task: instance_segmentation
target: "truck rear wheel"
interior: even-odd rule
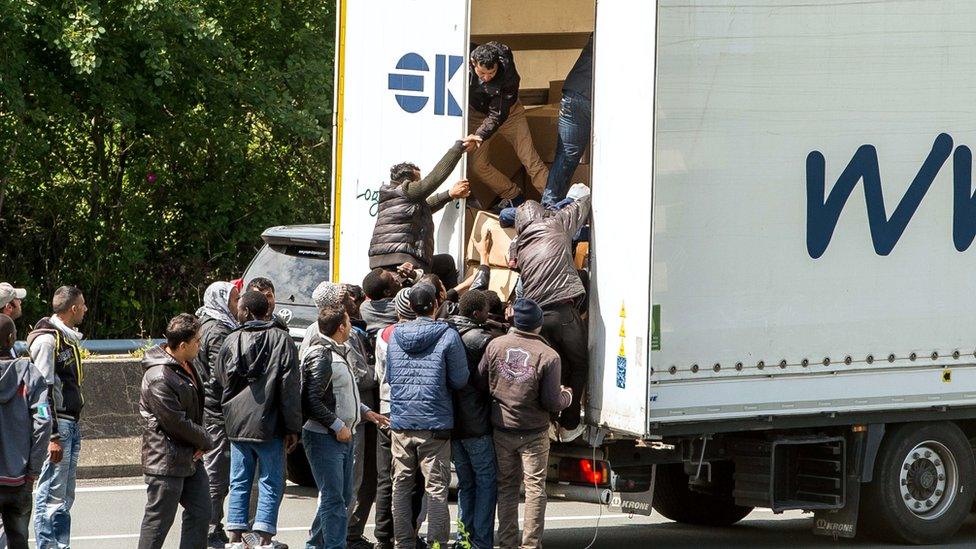
[[[880,448],[872,482],[863,488],[861,500],[859,531],[892,542],[919,544],[933,544],[946,542],[957,532],[967,518],[972,506],[976,484],[976,461],[966,436],[958,426],[949,422],[911,423],[898,426],[887,434]]]
[[[753,508],[736,505],[732,493],[733,481],[733,464],[729,462],[717,462],[712,464],[713,493],[706,493],[692,490],[689,486],[689,476],[685,474],[683,464],[662,464],[657,466],[652,508],[663,516],[674,521],[687,524],[710,526],[729,526],[741,520],[749,514]]]

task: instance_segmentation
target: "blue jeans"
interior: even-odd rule
[[[58,419],[58,429],[63,450],[63,459],[57,464],[51,463],[49,457],[44,463],[37,485],[35,497],[35,530],[38,549],[66,548],[70,546],[70,532],[71,522],[70,511],[75,498],[76,472],[79,458],[82,436],[77,422],[66,419]]]
[[[277,519],[285,485],[285,457],[283,439],[277,438],[270,441],[258,442],[231,442],[230,487],[226,520],[226,531],[243,532],[249,529],[273,535],[277,533]],[[248,517],[252,482],[257,471],[259,471],[258,498],[254,520],[250,527]]]
[[[458,497],[459,519],[468,533],[473,547],[477,549],[489,549],[493,548],[495,515],[497,493],[496,486],[496,461],[493,440],[490,434],[480,437],[452,440],[452,454],[458,485]],[[459,532],[458,541],[462,540]]]
[[[340,549],[346,546],[348,515],[348,508],[353,502],[353,484],[354,444],[339,442],[333,434],[322,434],[305,429],[303,433],[303,444],[319,493],[318,506],[311,527],[310,538],[306,543],[306,549]]]
[[[542,205],[547,206],[552,205],[565,198],[571,178],[579,164],[582,156],[589,144],[591,123],[591,101],[577,92],[565,91],[561,100],[558,122],[558,138],[554,161],[550,169],[546,187],[542,197]]]

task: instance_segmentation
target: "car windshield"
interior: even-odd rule
[[[314,289],[321,281],[329,279],[329,269],[328,252],[310,247],[294,246],[265,245],[253,260],[245,275],[245,283],[256,277],[265,277],[271,280],[275,286],[277,309],[286,308],[292,312],[291,326],[302,328],[312,323],[316,318],[317,312],[311,297]]]

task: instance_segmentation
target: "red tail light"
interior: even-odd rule
[[[565,458],[560,460],[559,469],[559,481],[577,484],[593,485],[602,486],[609,485],[609,467],[606,462],[600,461],[594,461],[587,459]]]

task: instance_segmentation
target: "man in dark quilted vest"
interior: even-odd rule
[[[382,268],[392,270],[405,263],[410,263],[415,268],[431,273],[434,262],[435,227],[432,215],[451,201],[469,196],[470,190],[467,180],[458,181],[449,191],[434,194],[455,168],[464,152],[465,142],[457,140],[425,178],[420,178],[420,169],[415,165],[407,162],[394,165],[391,169],[390,182],[380,188],[377,217],[369,249],[369,269]],[[442,262],[454,265],[454,260]]]
[[[43,466],[35,495],[35,526],[38,549],[70,547],[70,512],[75,496],[75,475],[80,454],[81,436],[79,421],[84,402],[82,391],[83,372],[80,342],[84,336],[76,329],[82,322],[87,311],[84,296],[77,287],[63,286],[56,290],[52,300],[53,314],[38,321],[27,339],[32,361],[47,381],[50,406],[55,411],[48,457]]]

